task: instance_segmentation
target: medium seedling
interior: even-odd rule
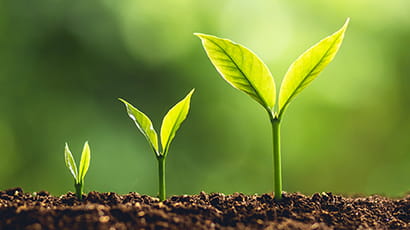
[[[189,110],[191,97],[194,92],[193,88],[185,98],[170,109],[163,119],[160,132],[160,141],[149,117],[140,111],[122,98],[118,99],[125,104],[129,116],[134,122],[140,131],[146,138],[155,154],[158,164],[159,186],[159,197],[161,201],[166,199],[165,167],[166,159],[170,145],[182,123],[187,117]]]
[[[223,39],[210,35],[196,33],[195,35],[199,37],[206,52],[209,58],[221,76],[231,85],[235,88],[246,93],[264,107],[268,114],[272,126],[273,140],[274,186],[275,199],[281,199],[282,195],[282,177],[281,164],[280,141],[280,124],[285,110],[293,98],[315,79],[318,75],[334,58],[342,43],[349,22],[348,18],[342,28],[333,34],[325,38],[310,48],[297,58],[290,66],[282,82],[279,93],[278,105],[275,107],[276,99],[276,89],[274,80],[267,66],[249,49],[228,39]]]
[[[90,148],[87,141],[84,145],[83,149],[79,166],[79,170],[78,172],[77,167],[73,156],[69,148],[67,142],[65,145],[65,162],[67,167],[70,171],[74,178],[74,184],[77,198],[82,200],[82,196],[84,187],[84,179],[89,167],[90,161]]]

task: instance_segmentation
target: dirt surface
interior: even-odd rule
[[[56,198],[43,191],[33,194],[25,193],[19,188],[15,188],[0,192],[0,229],[31,229],[35,230],[46,229],[102,229],[107,230],[140,229],[226,229],[234,230],[249,229],[385,229],[410,229],[410,194],[402,199],[394,200],[379,196],[374,196],[359,198],[347,198],[326,193],[305,196],[297,193],[285,193],[282,201],[275,201],[271,194],[255,195],[246,195],[240,194],[226,195],[218,193],[208,194],[202,192],[198,195],[173,196],[162,202],[153,197],[131,193],[124,195],[118,195],[114,193],[107,193],[89,192],[81,202],[71,192]]]

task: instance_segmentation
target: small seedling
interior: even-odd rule
[[[67,142],[65,145],[65,162],[67,167],[70,171],[74,178],[74,184],[77,198],[82,200],[82,196],[84,187],[84,179],[89,167],[90,161],[90,148],[87,141],[84,145],[83,149],[79,166],[79,170],[78,172],[77,167],[73,156],[69,148]]]
[[[119,100],[125,104],[129,116],[134,122],[140,131],[146,138],[155,154],[158,163],[159,187],[159,197],[161,201],[166,200],[165,165],[170,145],[182,123],[187,117],[189,110],[191,97],[194,92],[193,88],[185,98],[170,109],[163,119],[160,134],[160,140],[158,140],[158,136],[149,117],[137,109],[125,100],[120,98]]]
[[[280,145],[280,124],[285,110],[293,98],[315,79],[318,75],[334,58],[342,43],[349,20],[348,18],[342,28],[333,34],[325,38],[307,50],[291,64],[281,84],[279,95],[278,105],[275,108],[276,96],[276,89],[274,80],[267,66],[249,49],[228,39],[222,39],[214,36],[198,33],[194,34],[201,39],[204,48],[209,58],[221,76],[231,85],[235,88],[244,92],[250,96],[265,108],[269,116],[272,128],[273,138],[274,190],[276,199],[281,199],[282,195],[282,179]]]

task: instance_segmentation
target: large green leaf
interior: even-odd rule
[[[85,142],[83,149],[79,166],[79,171],[78,182],[83,184],[85,176],[88,170],[90,163],[90,148],[88,144],[88,140],[87,142]]]
[[[150,119],[143,113],[137,109],[129,103],[123,99],[118,99],[125,104],[129,117],[133,120],[138,128],[141,132],[146,138],[155,152],[157,156],[159,156],[158,141],[157,133],[156,132],[154,128]]]
[[[76,181],[77,181],[78,175],[78,173],[75,161],[73,156],[69,148],[67,143],[65,143],[65,160],[66,166],[70,171]]]
[[[174,138],[177,131],[180,127],[182,123],[186,118],[189,111],[191,97],[194,92],[193,88],[184,99],[179,102],[168,111],[162,122],[161,129],[161,133],[160,133],[163,150],[162,154],[165,155],[167,154],[170,144]]]
[[[279,116],[280,118],[285,109],[292,99],[314,80],[318,75],[334,58],[342,43],[346,29],[350,20],[348,18],[342,28],[333,34],[325,38],[306,51],[293,62],[289,68],[282,82],[279,95]]]
[[[274,107],[276,96],[276,91],[273,78],[269,70],[263,62],[249,49],[239,44],[233,42],[227,39],[222,39],[214,36],[197,33],[195,35],[199,37],[202,41],[203,46],[209,58],[222,77],[230,84],[234,87],[246,93],[267,109],[271,111]]]

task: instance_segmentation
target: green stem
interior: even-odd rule
[[[84,187],[83,183],[76,183],[76,181],[74,185],[75,185],[76,194],[77,198],[81,200],[82,199],[83,189]]]
[[[273,167],[274,177],[274,189],[275,199],[279,201],[282,197],[282,174],[281,163],[280,142],[280,119],[278,119],[275,115],[271,114],[270,115],[272,128],[273,142],[273,161],[274,169]]]
[[[164,201],[166,198],[166,193],[165,176],[165,157],[163,156],[157,158],[158,162],[159,178],[159,197],[160,201]]]

